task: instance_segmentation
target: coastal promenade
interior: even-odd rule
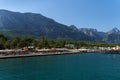
[[[41,56],[56,55],[60,55],[73,54],[88,53],[106,53],[119,54],[120,50],[107,50],[93,49],[59,49],[55,50],[47,49],[41,49],[36,51],[32,51],[18,50],[0,50],[0,59],[11,58],[15,58],[28,57]]]
[[[31,57],[40,56],[44,56],[55,55],[59,55],[72,54],[76,54],[80,52],[62,52],[48,53],[40,53],[42,52],[37,53],[33,52],[29,52],[28,54],[21,54],[17,55],[19,54],[14,55],[8,54],[10,55],[0,55],[0,59],[11,58],[16,58],[27,57]]]

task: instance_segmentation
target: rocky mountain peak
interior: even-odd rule
[[[116,28],[114,28],[106,33],[110,34],[118,34],[119,33],[120,35],[120,30],[119,29],[115,27]]]
[[[74,25],[70,25],[69,27],[72,29],[77,31],[79,29]]]
[[[112,29],[112,31],[116,32],[120,32],[120,30],[119,29],[115,27],[115,28]]]

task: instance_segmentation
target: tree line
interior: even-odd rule
[[[36,48],[36,47],[41,48],[65,48],[65,47],[69,48],[69,47],[65,45],[70,44],[74,45],[75,48],[86,47],[112,47],[118,45],[116,44],[101,42],[93,42],[79,41],[68,40],[64,40],[60,39],[62,40],[52,39],[47,39],[47,38],[43,36],[39,38],[35,39],[37,38],[25,38],[15,37],[11,39],[9,39],[5,36],[1,34],[0,35],[0,49],[19,49],[24,47],[33,46]]]

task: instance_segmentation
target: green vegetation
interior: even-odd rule
[[[66,48],[64,47],[71,48],[67,45],[74,45],[74,48],[86,47],[90,48],[91,47],[110,47],[118,45],[119,44],[113,44],[102,42],[91,42],[79,41],[65,40],[52,40],[48,39],[45,37],[44,36],[39,38],[40,39],[30,38],[21,38],[17,37],[10,39],[9,39],[3,35],[1,33],[0,38],[0,49],[17,49],[30,46],[34,46],[36,49],[36,47],[41,48]]]

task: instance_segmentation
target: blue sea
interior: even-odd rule
[[[0,80],[120,80],[120,55],[118,54],[109,54],[91,53],[83,53],[79,54],[62,55],[46,56],[30,57],[22,58],[18,58],[4,59],[0,59]]]

